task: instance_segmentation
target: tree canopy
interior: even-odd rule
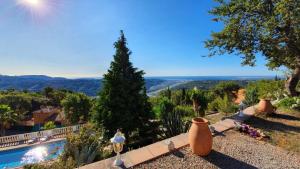
[[[16,113],[12,110],[11,109],[8,105],[1,105],[0,103],[0,122],[1,132],[0,136],[4,136],[5,134],[5,129],[7,128],[17,121],[19,118],[18,114]]]
[[[92,106],[91,99],[90,101],[89,97],[82,93],[68,93],[65,98],[61,101],[61,106],[62,104],[63,108],[66,118],[67,122],[71,124],[77,124],[81,122],[86,122],[89,116],[90,111]]]
[[[257,54],[261,54],[266,57],[268,62],[267,65],[271,70],[283,66],[284,66],[295,71],[287,82],[287,86],[288,92],[292,95],[297,95],[299,94],[295,89],[300,78],[300,0],[215,0],[219,4],[211,10],[210,13],[215,16],[214,21],[221,22],[224,24],[224,28],[219,32],[212,33],[211,38],[205,42],[206,46],[211,52],[209,56],[226,53],[234,53],[242,56],[242,64],[247,65],[254,66],[255,64]]]

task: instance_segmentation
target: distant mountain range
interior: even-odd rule
[[[0,75],[0,90],[14,89],[19,90],[25,90],[37,92],[42,90],[46,87],[50,87],[62,89],[66,89],[77,92],[81,92],[86,94],[90,96],[95,96],[102,87],[102,79],[90,78],[69,79],[65,78],[57,77],[52,77],[41,75],[36,75],[14,76],[10,76]],[[147,90],[150,90],[152,86],[158,85],[164,82],[164,80],[160,79],[146,79],[146,86]]]
[[[32,75],[16,76],[12,76],[0,75],[0,90],[14,89],[19,90],[25,90],[37,92],[42,90],[46,87],[51,87],[55,88],[72,90],[72,91],[85,93],[90,96],[96,96],[98,92],[102,87],[102,79],[90,78],[86,78],[70,79],[58,77],[52,77],[41,75]],[[270,79],[275,77],[269,76],[181,76],[177,77],[173,76],[174,77],[151,77],[145,78],[147,91],[149,95],[154,95],[163,89],[169,86],[174,89],[183,88],[191,88],[194,86],[200,87],[205,86],[205,89],[215,84],[220,81],[228,80],[241,81],[250,81],[260,79]]]

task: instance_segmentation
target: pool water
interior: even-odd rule
[[[19,167],[28,164],[36,163],[40,162],[57,158],[62,152],[66,141],[64,140],[60,140],[62,141],[59,141],[48,143],[21,148],[3,151],[0,151],[0,169],[5,169]]]

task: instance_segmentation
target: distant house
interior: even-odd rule
[[[60,108],[49,106],[45,106],[47,107],[40,107],[42,108],[33,112],[32,111],[32,116],[25,117],[25,119],[17,123],[20,127],[21,126],[33,127],[34,130],[39,130],[46,122],[53,121],[55,124],[60,125],[63,123],[63,119],[64,119],[62,111]]]

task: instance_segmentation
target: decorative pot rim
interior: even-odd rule
[[[198,124],[207,124],[208,122],[208,120],[204,118],[200,117],[195,117],[197,118],[193,118],[192,121],[193,123]]]

